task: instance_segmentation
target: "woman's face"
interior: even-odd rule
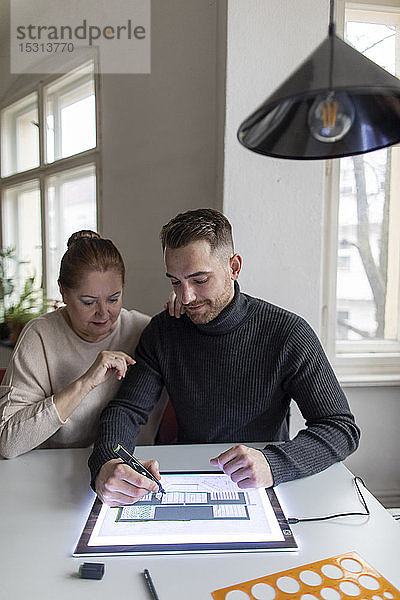
[[[95,271],[86,273],[82,278],[78,287],[61,289],[63,300],[66,305],[67,321],[77,335],[88,342],[98,342],[105,338],[115,329],[122,305],[123,284],[121,275],[112,269],[104,272]]]

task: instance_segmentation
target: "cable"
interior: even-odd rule
[[[308,518],[287,518],[288,524],[296,524],[302,522],[306,522],[327,520],[341,517],[350,516],[369,516],[370,512],[365,499],[363,495],[359,486],[358,481],[360,481],[364,487],[366,487],[364,481],[360,477],[356,476],[353,480],[356,487],[359,499],[365,510],[365,512],[353,512],[341,513],[325,516],[316,517]]]
[[[389,513],[395,520],[400,520],[400,514],[399,509],[388,509]],[[395,511],[397,512],[394,512]]]

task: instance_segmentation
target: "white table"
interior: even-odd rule
[[[1,485],[0,490],[0,598],[6,600],[87,600],[93,597],[97,600],[151,600],[141,574],[144,568],[149,568],[161,600],[211,600],[211,591],[230,585],[351,551],[356,551],[395,586],[400,589],[400,526],[366,489],[365,496],[371,511],[371,517],[349,517],[326,522],[302,523],[291,526],[300,549],[295,552],[279,552],[200,555],[87,558],[86,562],[105,562],[105,575],[101,581],[83,580],[77,576],[79,565],[85,560],[71,556],[94,500],[94,495],[89,486],[89,472],[87,468],[88,449],[37,450],[10,461],[0,460]],[[361,510],[352,481],[352,474],[341,464],[336,464],[320,474],[278,486],[276,492],[287,516],[302,517]],[[138,448],[135,455],[142,458],[159,458],[161,470],[210,469],[209,459],[228,447],[224,445],[194,445],[190,446],[161,446]]]

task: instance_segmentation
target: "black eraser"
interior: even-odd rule
[[[81,578],[99,580],[103,578],[105,567],[104,563],[82,563],[79,568],[79,574]]]

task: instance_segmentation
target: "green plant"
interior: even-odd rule
[[[39,288],[35,284],[35,275],[31,275],[21,278],[21,265],[28,263],[17,259],[14,248],[9,247],[5,249],[0,250],[0,317],[2,324],[0,333],[2,337],[9,337],[12,344],[15,344],[19,334],[25,324],[33,318],[47,312],[50,304],[44,297],[43,289]]]
[[[6,303],[6,298],[12,294],[14,290],[14,284],[13,277],[10,276],[9,269],[9,263],[12,261],[18,262],[17,261],[14,248],[10,247],[9,248],[1,249],[0,252],[0,319],[4,321],[6,309],[5,307]]]
[[[25,279],[22,291],[17,301],[5,310],[5,316],[7,321],[12,323],[24,325],[31,319],[44,313],[47,311],[48,304],[43,295],[43,290],[35,287],[35,276],[30,276]]]

